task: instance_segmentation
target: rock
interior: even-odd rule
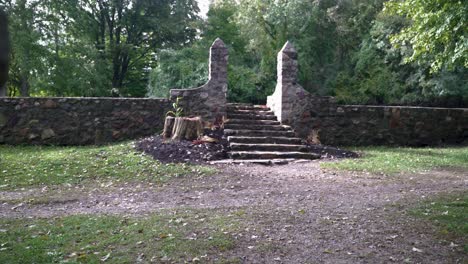
[[[59,105],[56,102],[50,99],[46,101],[43,106],[45,108],[55,108]]]
[[[43,140],[51,138],[55,136],[55,132],[51,129],[49,128],[44,130],[43,130],[41,134],[41,139]]]
[[[0,113],[0,127],[5,126],[8,120],[7,118],[4,114]]]

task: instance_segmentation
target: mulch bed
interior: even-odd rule
[[[137,142],[136,148],[141,151],[164,163],[193,163],[198,164],[227,158],[227,152],[223,144],[215,143],[207,143],[195,144],[190,141],[173,141],[164,139],[160,136],[154,136],[145,138]]]

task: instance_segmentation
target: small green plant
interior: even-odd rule
[[[167,116],[171,115],[175,117],[179,117],[183,116],[183,109],[179,104],[179,103],[182,98],[183,97],[177,97],[176,101],[172,104],[173,108],[173,110],[166,113],[166,117]]]

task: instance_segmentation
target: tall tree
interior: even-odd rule
[[[9,40],[7,16],[5,12],[0,8],[0,96],[5,96],[7,91],[6,90],[6,84],[8,79],[9,61]]]
[[[110,60],[112,75],[112,87],[116,93],[123,95],[143,95],[145,86],[146,78],[141,72],[145,72],[154,62],[155,51],[159,48],[174,45],[183,45],[192,41],[196,35],[196,30],[192,25],[198,18],[196,14],[199,11],[195,0],[115,0],[111,1],[99,0],[67,0],[66,5],[60,8],[68,10],[67,15],[76,21],[87,21],[83,24],[74,26],[79,34],[86,34],[93,39],[96,47],[105,59]],[[140,86],[140,91],[131,91],[136,86]],[[91,29],[87,26],[91,25]]]
[[[29,96],[31,91],[31,84],[35,82],[38,74],[45,71],[45,63],[44,59],[47,55],[47,51],[41,43],[42,38],[41,29],[44,22],[44,13],[40,0],[20,0],[14,1],[10,0],[8,1],[0,1],[0,6],[4,7],[9,15],[9,26],[11,34],[11,45],[10,80],[8,84],[10,95],[19,94],[21,96]]]

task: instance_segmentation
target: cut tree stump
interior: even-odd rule
[[[169,116],[167,116],[165,120],[164,129],[162,135],[165,138],[170,138],[172,136],[172,132],[175,120],[175,117]]]
[[[166,117],[165,125],[164,127],[163,136],[167,138],[171,138],[173,140],[194,140],[200,137],[203,133],[203,126],[202,121],[200,117]]]

